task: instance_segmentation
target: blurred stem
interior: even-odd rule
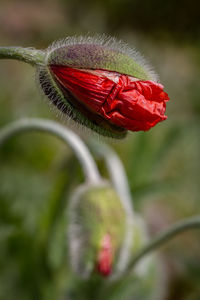
[[[142,259],[147,255],[154,251],[165,244],[166,243],[179,234],[191,229],[200,229],[200,216],[195,216],[197,217],[192,217],[178,222],[171,226],[170,227],[159,234],[154,238],[135,255],[129,264],[127,271],[128,272],[132,271],[133,267]]]
[[[34,118],[29,119],[23,119],[14,122],[6,126],[0,130],[0,145],[13,136],[19,133],[22,133],[28,131],[39,131],[46,132],[52,134],[56,136],[69,145],[75,153],[83,169],[86,180],[90,183],[99,183],[101,180],[101,178],[97,168],[96,164],[89,151],[89,150],[80,138],[80,137],[73,132],[67,128],[53,121],[46,120]]]
[[[115,188],[118,194],[121,198],[123,202],[124,207],[128,216],[129,216],[134,219],[133,203],[131,193],[129,188],[128,179],[122,162],[117,154],[111,147],[106,144],[101,143],[97,143],[94,139],[90,143],[95,152],[101,157],[105,160],[110,177]]]
[[[37,65],[39,65],[43,63],[45,58],[45,52],[40,50],[37,50],[33,48],[14,47],[0,47],[0,59],[13,59],[25,62],[34,66]]]

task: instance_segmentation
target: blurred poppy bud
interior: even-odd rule
[[[68,235],[68,240],[70,255],[70,260],[73,269],[79,276],[87,278],[92,272],[106,277],[112,273],[120,251],[123,242],[125,231],[125,213],[118,196],[114,190],[107,184],[103,183],[99,185],[82,185],[74,192],[70,200]]]
[[[163,90],[163,86],[157,82],[155,74],[150,70],[136,53],[120,42],[113,39],[73,38],[69,38],[63,41],[55,43],[48,49],[44,66],[39,68],[39,78],[40,84],[44,92],[58,109],[62,111],[75,121],[103,135],[118,138],[123,138],[126,134],[128,130],[133,131],[148,130],[159,122],[167,118],[165,115],[166,103],[169,99],[167,94]]]

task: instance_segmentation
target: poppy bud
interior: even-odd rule
[[[103,276],[107,276],[111,274],[118,257],[120,250],[122,246],[125,232],[125,213],[119,198],[115,191],[107,184],[103,184],[97,185],[82,185],[74,192],[70,200],[68,235],[70,258],[73,270],[81,277],[88,277],[92,272]]]
[[[163,90],[163,86],[158,83],[155,75],[144,63],[135,52],[130,50],[120,42],[117,42],[113,39],[102,40],[104,39],[81,38],[70,38],[54,44],[48,49],[44,66],[39,68],[39,81],[44,92],[58,109],[62,111],[75,121],[81,124],[92,129],[100,134],[117,138],[123,138],[126,134],[128,130],[133,131],[148,130],[159,122],[167,118],[165,115],[166,103],[169,99],[167,94]]]

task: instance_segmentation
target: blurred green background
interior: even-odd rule
[[[32,46],[38,48],[45,48],[54,40],[72,35],[103,33],[122,39],[140,51],[154,66],[171,99],[167,106],[168,120],[159,124],[147,133],[130,133],[126,140],[115,142],[107,140],[115,149],[124,163],[136,208],[144,216],[152,235],[179,219],[198,214],[200,210],[200,82],[200,26],[198,1],[146,0],[88,0],[84,1],[50,0],[0,0],[0,46]],[[9,299],[59,299],[60,292],[66,289],[72,279],[69,275],[65,229],[66,224],[65,211],[68,195],[83,179],[82,171],[73,154],[65,145],[53,137],[44,134],[33,133],[22,135],[12,139],[0,149],[0,300]],[[0,127],[22,117],[43,117],[61,121],[40,93],[36,85],[33,69],[28,65],[19,62],[1,60],[0,65]],[[161,249],[161,254],[165,266],[164,270],[167,281],[167,290],[165,300],[200,300],[200,235],[197,231],[185,233]],[[102,174],[107,175],[103,161],[98,161]],[[63,124],[68,124],[62,119]]]

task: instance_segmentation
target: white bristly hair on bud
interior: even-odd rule
[[[47,48],[46,63],[48,62],[48,58],[52,52],[60,48],[67,46],[72,46],[80,44],[86,44],[97,45],[105,47],[108,49],[113,50],[117,52],[122,53],[128,56],[134,60],[147,71],[147,72],[151,77],[153,81],[157,82],[159,79],[158,75],[156,73],[153,69],[153,68],[150,64],[135,48],[131,48],[128,44],[121,40],[116,39],[115,37],[111,37],[105,34],[99,35],[101,34],[98,34],[91,36],[89,34],[85,36],[69,36],[65,38],[55,41]]]

